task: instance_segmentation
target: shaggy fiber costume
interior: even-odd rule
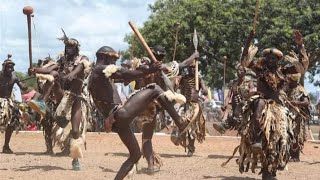
[[[12,117],[13,107],[13,101],[9,98],[0,98],[0,132],[2,132],[3,133],[6,129],[7,125],[9,125],[11,121]]]
[[[239,146],[235,148],[233,155],[239,150],[240,156],[237,160],[240,172],[247,172],[251,167],[251,170],[254,174],[258,161],[263,165],[260,173],[265,172],[273,176],[276,176],[276,170],[285,168],[290,157],[290,147],[293,139],[293,130],[292,126],[293,114],[284,106],[271,100],[264,100],[266,104],[259,122],[262,138],[262,151],[255,151],[251,145],[256,137],[254,137],[254,131],[257,131],[252,118],[252,115],[255,103],[254,103],[257,99],[261,99],[262,97],[258,95],[254,95],[249,98],[244,107],[244,116],[239,132],[241,136],[241,141]],[[221,165],[224,166],[231,160],[232,156],[226,162]]]
[[[66,118],[67,122],[71,121],[71,112],[73,104],[76,98],[81,98],[81,107],[82,117],[79,129],[81,133],[80,137],[77,139],[70,138],[71,127],[71,123],[69,123],[65,126],[64,124],[56,124],[53,129],[53,144],[59,145],[61,149],[67,148],[70,142],[70,156],[74,159],[82,158],[83,156],[81,145],[86,144],[85,135],[87,129],[88,119],[90,115],[90,106],[87,100],[84,95],[77,95],[69,91],[65,91],[62,99],[56,110],[54,117],[55,117],[55,120],[59,122],[59,119],[65,120]],[[92,70],[92,64],[87,60],[82,58],[83,56],[79,55],[74,62],[74,66],[81,64],[84,66],[84,71],[86,78]]]
[[[291,147],[290,151],[291,157],[295,160],[299,160],[299,155],[301,150],[302,152],[305,143],[307,139],[306,126],[305,126],[307,118],[310,118],[310,113],[308,108],[301,108],[300,111],[302,111],[303,116],[300,115],[301,114],[296,113],[295,116],[293,123],[294,141],[294,142]],[[288,93],[289,100],[294,101],[300,101],[302,97],[303,98],[307,97],[309,99],[308,95],[304,87],[300,85],[299,85],[295,88],[291,89]],[[295,112],[297,111],[291,110]],[[306,116],[307,117],[302,117]]]
[[[76,140],[70,137],[71,127],[71,123],[68,123],[66,127],[62,128],[57,124],[54,125],[53,132],[53,143],[54,145],[58,145],[61,149],[67,148],[70,142],[70,156],[75,159],[82,158],[83,154],[81,149],[81,145],[85,144],[85,135],[87,128],[87,119],[90,114],[89,108],[89,104],[86,101],[82,96],[77,96],[69,91],[65,91],[64,96],[56,110],[55,115],[55,119],[64,118],[69,121],[71,120],[71,113],[72,105],[74,101],[76,98],[80,98],[82,101],[81,100],[82,117],[80,127],[81,136],[77,139]]]
[[[192,154],[195,150],[195,147],[189,147],[188,136],[192,139],[197,139],[198,142],[201,143],[205,140],[205,133],[206,135],[205,128],[205,119],[203,113],[203,112],[199,103],[192,102],[188,102],[182,106],[183,110],[178,112],[182,113],[181,115],[183,120],[188,121],[188,125],[186,129],[182,132],[180,133],[182,134],[186,133],[186,134],[182,140],[183,141],[179,141],[175,139],[176,136],[174,135],[177,130],[177,129],[174,130],[171,136],[171,141],[176,145],[180,145],[192,151]]]

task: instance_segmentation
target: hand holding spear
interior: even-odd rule
[[[195,87],[198,92],[199,90],[199,78],[198,61],[199,60],[195,59]],[[194,29],[193,39],[193,43],[195,50],[196,53],[197,51],[198,43],[198,39],[196,29]]]

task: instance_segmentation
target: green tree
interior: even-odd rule
[[[140,30],[145,39],[150,46],[157,44],[164,46],[168,54],[166,61],[171,61],[173,58],[176,24],[179,23],[179,31],[177,51],[175,60],[182,60],[191,55],[194,50],[192,43],[193,28],[197,28],[199,43],[198,49],[201,55],[200,62],[201,60],[200,68],[206,79],[209,84],[218,87],[222,87],[223,65],[223,56],[227,56],[227,68],[226,81],[234,79],[235,67],[239,62],[241,52],[241,48],[252,27],[256,0],[158,0],[152,5],[150,5],[151,15]],[[290,51],[295,49],[293,38],[293,33],[295,29],[299,29],[305,37],[307,50],[311,53],[317,52],[316,50],[319,46],[319,25],[316,23],[319,18],[319,6],[316,0],[260,0],[260,5],[256,37],[257,44],[260,51],[268,47],[273,47],[278,48],[286,54]],[[124,53],[126,58],[133,56],[143,56],[147,55],[133,33],[126,36],[125,41],[129,43],[129,49]]]

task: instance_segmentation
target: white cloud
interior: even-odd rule
[[[134,1],[124,0],[113,1],[109,0],[72,0],[68,1],[62,0],[49,1],[27,0],[11,1],[13,0],[1,0],[0,9],[0,61],[6,59],[7,53],[13,53],[13,59],[16,63],[15,70],[26,72],[28,67],[28,53],[27,24],[26,17],[22,12],[23,7],[30,4],[34,9],[34,16],[33,21],[36,28],[32,28],[33,34],[33,61],[35,62],[40,58],[44,58],[49,54],[54,58],[59,52],[63,51],[64,46],[63,42],[56,39],[63,36],[60,27],[64,29],[68,36],[79,40],[81,44],[81,52],[93,60],[96,51],[99,47],[106,45],[112,46],[115,50],[123,50],[127,48],[127,44],[123,40],[126,34],[132,32],[127,22],[131,20],[137,24],[137,26],[141,26],[148,17],[150,13],[148,10],[148,4],[152,3],[156,0],[138,0]]]

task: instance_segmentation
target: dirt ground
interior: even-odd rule
[[[127,151],[116,134],[99,133],[88,133],[87,138],[87,149],[85,152],[85,157],[81,160],[82,170],[77,172],[71,170],[71,158],[67,157],[48,156],[43,154],[45,150],[44,139],[42,133],[29,133],[20,132],[19,134],[13,135],[11,147],[15,154],[9,155],[0,153],[0,179],[39,179],[43,180],[56,179],[88,179],[92,180],[105,179],[113,179],[121,165],[127,157]],[[225,167],[220,166],[232,153],[234,148],[239,142],[239,138],[233,137],[207,137],[205,142],[201,144],[196,144],[196,152],[193,157],[186,157],[183,147],[174,146],[170,141],[169,136],[161,135],[154,135],[154,149],[162,158],[164,164],[160,171],[153,175],[149,175],[144,172],[147,166],[145,159],[141,159],[139,165],[140,171],[135,175],[135,179],[141,180],[158,179],[234,179],[258,179],[262,176],[250,172],[242,174],[238,173],[238,168],[234,159]],[[290,162],[288,166],[288,171],[278,171],[278,179],[319,179],[320,173],[320,155],[319,142],[307,142],[305,146],[304,153],[301,158],[302,161],[297,163]],[[2,146],[4,139],[4,135],[0,134],[0,143]],[[141,135],[137,133],[137,138],[141,141]],[[56,148],[55,152],[60,152]]]

